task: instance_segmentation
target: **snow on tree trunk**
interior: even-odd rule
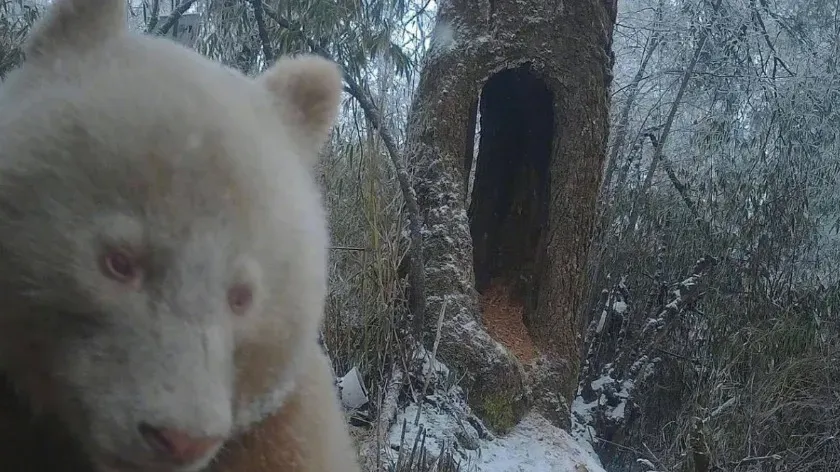
[[[613,0],[493,0],[487,1],[441,0],[436,25],[409,119],[407,155],[422,212],[427,304],[424,326],[431,332],[446,299],[446,316],[439,352],[443,361],[468,375],[463,382],[471,406],[494,430],[505,431],[515,424],[535,400],[540,407],[541,397],[531,398],[527,376],[518,359],[489,335],[483,326],[478,303],[479,292],[500,283],[523,308],[524,323],[549,365],[556,366],[551,383],[541,369],[539,385],[547,385],[566,412],[575,389],[582,341],[581,307],[584,284],[583,278],[605,150],[608,122],[608,91],[611,78],[611,42],[615,8]],[[475,125],[480,124],[479,153],[474,157]],[[475,181],[471,195],[467,195],[471,170],[475,163]]]

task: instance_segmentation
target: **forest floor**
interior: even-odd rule
[[[423,407],[418,425],[413,425],[418,411],[415,403],[399,414],[389,438],[392,456],[397,454],[393,449],[401,444],[403,419],[406,423],[405,436],[409,451],[421,427],[426,431],[424,446],[430,456],[439,455],[442,445],[454,446],[456,461],[461,461],[461,472],[605,472],[589,443],[574,439],[570,434],[554,426],[541,416],[533,413],[527,414],[512,431],[504,436],[489,438],[475,442],[471,451],[463,446],[463,428],[452,414],[435,408]]]
[[[417,403],[411,403],[399,412],[388,436],[387,454],[394,463],[401,454],[405,458],[415,449],[424,449],[427,457],[436,457],[444,450],[449,450],[456,463],[460,461],[460,472],[605,472],[589,441],[581,434],[571,435],[534,412],[529,413],[505,436],[495,436],[484,428],[468,407],[461,389],[442,380],[449,376],[449,368],[431,357],[431,353],[423,352],[423,367],[413,375],[418,378],[425,377],[430,370],[434,371],[433,393],[426,396],[419,412]],[[510,299],[507,289],[497,284],[484,291],[480,300],[484,323],[490,335],[511,351],[525,364],[540,356],[523,323],[523,308]],[[579,433],[582,428],[575,424],[572,430]]]
[[[534,412],[528,414],[508,433],[503,436],[495,436],[480,425],[480,421],[470,412],[460,387],[436,383],[434,393],[426,396],[418,416],[418,405],[412,402],[400,411],[389,433],[386,454],[392,463],[396,463],[401,451],[404,459],[416,448],[416,453],[423,449],[427,457],[437,457],[443,449],[449,451],[455,461],[460,463],[460,472],[605,472],[590,443],[581,435],[577,434],[573,436]],[[449,373],[448,368],[440,362],[427,360],[421,369],[424,374],[430,369],[443,376]],[[576,424],[572,430],[581,429]]]
[[[523,321],[524,307],[510,296],[509,290],[502,283],[494,283],[480,295],[479,302],[484,324],[490,335],[509,350],[523,363],[528,363],[535,359],[539,353],[528,332]]]

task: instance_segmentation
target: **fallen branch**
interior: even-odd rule
[[[384,392],[378,409],[379,413],[376,425],[371,433],[362,443],[360,449],[360,458],[363,469],[369,472],[378,472],[386,469],[382,466],[381,459],[382,451],[391,426],[397,415],[399,395],[405,379],[404,372],[398,364],[394,363],[390,379],[384,387]]]
[[[419,422],[423,405],[425,401],[426,392],[431,378],[434,373],[434,367],[442,329],[442,325],[445,315],[448,299],[444,299],[444,300],[437,323],[436,334],[430,360],[429,359],[430,366],[429,371],[425,373],[425,378],[418,405],[417,413],[415,418],[414,425],[417,426]]]

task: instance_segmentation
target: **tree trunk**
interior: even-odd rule
[[[409,119],[407,153],[424,222],[423,233],[427,296],[426,327],[431,331],[446,298],[447,310],[439,351],[444,361],[467,374],[464,384],[472,407],[494,430],[503,431],[514,425],[529,406],[527,382],[521,363],[486,332],[479,309],[479,293],[500,285],[511,295],[535,344],[556,368],[553,392],[569,403],[575,390],[582,340],[581,308],[586,261],[604,160],[608,122],[608,90],[611,77],[611,42],[616,4],[610,0],[582,0],[562,2],[558,0],[452,0],[439,2],[437,22]],[[466,207],[470,170],[476,166],[469,216]],[[473,157],[476,120],[480,126],[479,153]]]

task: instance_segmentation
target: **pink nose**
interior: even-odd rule
[[[141,434],[154,450],[177,464],[188,464],[196,461],[204,457],[222,442],[222,437],[193,437],[185,432],[174,429],[162,428],[156,428],[143,422],[138,428]]]

